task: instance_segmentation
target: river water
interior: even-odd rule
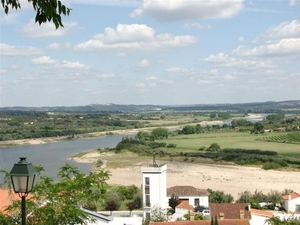
[[[87,173],[92,171],[92,165],[88,163],[77,163],[67,158],[71,157],[80,152],[101,148],[109,147],[113,147],[125,136],[132,137],[136,135],[115,135],[113,136],[107,136],[98,138],[86,139],[72,140],[45,144],[0,148],[0,169],[4,169],[10,171],[14,164],[18,162],[20,157],[27,157],[27,161],[32,163],[34,165],[41,165],[47,170],[42,173],[43,175],[51,177],[55,179],[58,172],[59,168],[63,166],[67,163],[75,166],[83,173]],[[0,174],[0,182],[3,182],[3,174]]]

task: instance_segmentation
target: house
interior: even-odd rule
[[[220,219],[220,220],[235,219],[245,219],[250,220],[251,218],[251,209],[249,204],[247,203],[210,203],[209,206],[210,210],[210,214],[211,218],[215,218],[216,217]]]
[[[183,221],[165,222],[150,222],[150,225],[211,225],[211,220],[195,220],[193,221]],[[229,219],[225,220],[219,220],[218,223],[220,225],[250,225],[248,219]]]
[[[300,193],[294,192],[287,195],[283,196],[282,197],[282,206],[287,212],[288,213],[300,213]]]
[[[274,214],[272,212],[263,210],[253,209],[251,207],[251,216],[250,225],[269,225],[265,222],[270,218],[274,216]]]
[[[209,192],[205,189],[199,189],[192,186],[174,186],[167,189],[167,195],[168,199],[170,199],[172,195],[178,196],[180,201],[185,204],[187,205],[191,205],[193,208],[197,206],[203,206],[208,207],[209,203]]]

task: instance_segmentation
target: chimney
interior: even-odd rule
[[[240,210],[240,219],[244,219],[244,210]]]
[[[288,200],[291,200],[291,195],[289,193],[288,198]]]
[[[224,220],[224,213],[220,212],[222,213],[219,213],[219,218],[220,220]]]
[[[194,221],[194,212],[192,211],[190,211],[190,221]]]

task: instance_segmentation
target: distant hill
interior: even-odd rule
[[[108,104],[94,104],[82,106],[70,106],[48,107],[17,107],[19,106],[11,107],[0,107],[0,111],[28,111],[51,112],[100,112],[98,111],[107,112],[138,112],[161,111],[209,111],[207,112],[216,111],[241,112],[246,113],[246,112],[259,113],[275,113],[279,112],[290,113],[300,113],[300,100],[292,100],[288,101],[284,101],[276,102],[271,101],[267,102],[253,102],[249,103],[225,104],[205,104],[183,105],[174,105],[170,106],[162,105],[122,105],[110,103]]]

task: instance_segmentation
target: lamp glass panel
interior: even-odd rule
[[[33,176],[29,176],[28,179],[28,190],[27,188],[28,192],[32,192],[31,191],[33,187],[35,176],[36,175],[31,175]]]
[[[20,193],[26,193],[27,191],[27,183],[28,179],[27,178],[29,177],[25,176],[12,176],[12,178],[14,186],[15,192]]]

